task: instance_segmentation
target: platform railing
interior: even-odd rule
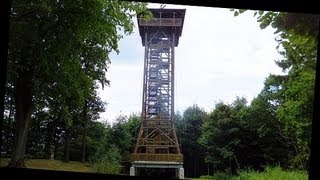
[[[132,153],[130,156],[130,160],[133,161],[159,161],[176,162],[183,162],[183,155],[181,154],[158,154],[140,153]]]
[[[147,21],[142,18],[139,18],[139,25],[142,26],[182,26],[182,19],[180,18],[154,18],[151,20],[149,20]]]

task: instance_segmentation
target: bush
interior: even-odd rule
[[[102,151],[98,151],[96,155],[91,159],[91,166],[99,173],[115,174],[119,174],[121,170],[121,164],[120,166],[121,160],[121,156],[119,150],[116,146],[112,145],[109,149],[104,152]]]
[[[100,161],[94,164],[93,163],[93,168],[98,172],[96,173],[100,173],[115,174],[119,174],[121,169],[121,166],[119,164],[107,162],[109,161],[106,159],[104,159]]]

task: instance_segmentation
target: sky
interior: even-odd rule
[[[253,15],[254,11],[249,10],[235,18],[230,10],[231,9],[204,7],[173,5],[166,5],[165,8],[171,8],[186,9],[183,31],[179,41],[179,46],[175,48],[175,111],[183,112],[188,107],[196,104],[207,112],[211,112],[214,108],[215,104],[222,101],[226,103],[232,103],[236,98],[236,96],[245,97],[250,102],[262,89],[265,78],[270,74],[282,74],[281,69],[276,65],[274,61],[281,58],[276,49],[277,44],[275,40],[274,30],[271,27],[261,30],[258,23]],[[110,81],[110,87],[106,87],[98,92],[100,96],[107,104],[105,112],[101,114],[101,120],[112,123],[117,116],[122,115],[129,115],[133,113],[140,114],[142,106],[142,96],[144,48],[142,45],[137,25],[137,20],[134,19],[135,26],[134,33],[121,39],[119,43],[120,54],[112,53],[110,57],[111,63],[106,76]],[[160,8],[160,4],[149,3],[149,8]]]

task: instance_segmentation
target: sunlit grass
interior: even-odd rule
[[[88,165],[90,164],[74,161],[70,161],[67,163],[59,160],[55,160],[37,159],[31,159],[24,161],[26,162],[26,166],[27,168],[40,169],[55,170],[66,171],[85,172],[96,172],[93,168]],[[8,165],[9,161],[9,159],[1,159],[1,163],[0,166],[3,167]]]

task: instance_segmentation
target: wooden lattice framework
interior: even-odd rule
[[[183,158],[178,141],[174,124],[174,64],[175,60],[174,51],[178,44],[182,31],[185,13],[185,9],[149,9],[153,14],[153,18],[150,20],[146,20],[138,16],[138,22],[140,35],[142,40],[142,44],[145,48],[143,84],[142,113],[142,124],[139,131],[134,151],[131,157],[132,162],[144,161],[171,162],[176,162],[183,163]]]

